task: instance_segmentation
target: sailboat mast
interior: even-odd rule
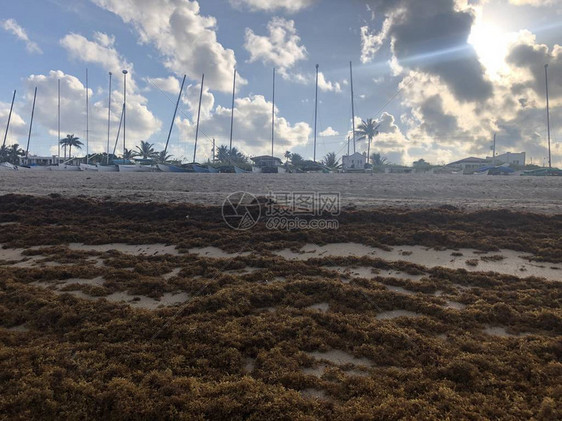
[[[60,106],[61,101],[60,96],[60,79],[58,79],[58,89],[57,93],[58,93],[57,114],[57,125],[58,137],[57,141],[58,149],[57,164],[61,163],[60,162],[60,142],[61,138],[60,129]]]
[[[108,99],[108,120],[107,139],[106,160],[106,164],[109,165],[109,159],[110,137],[110,132],[111,110],[111,106],[112,84],[112,72],[109,72],[109,78]]]
[[[550,123],[549,102],[548,79],[548,64],[545,64],[545,73],[546,95],[546,104],[547,122],[548,144],[548,154],[549,169],[553,168],[552,167],[551,158],[551,140]]]
[[[123,122],[125,105],[123,103],[120,119],[119,125],[117,134],[116,139],[113,150],[113,156],[115,156],[118,140],[119,138],[122,125]]]
[[[273,68],[273,85],[272,106],[272,133],[271,156],[274,156],[274,148],[275,128],[275,88],[276,70],[277,69]]]
[[[494,133],[493,142],[493,158],[492,163],[495,167],[496,155],[496,133]]]
[[[233,87],[232,101],[231,114],[230,136],[230,141],[229,150],[232,150],[233,132],[234,112],[235,97],[236,83],[236,78],[237,72],[236,67],[234,70]]]
[[[200,94],[198,110],[197,122],[196,131],[195,141],[194,150],[193,163],[197,162],[196,161],[196,155],[198,138],[200,119],[200,115],[202,99],[204,83],[204,73],[202,76]]]
[[[316,75],[315,96],[315,111],[314,132],[314,144],[313,157],[313,161],[316,162],[316,157],[317,135],[317,126],[318,104],[318,84],[319,70],[319,66],[320,65],[316,64]]]
[[[14,103],[16,94],[16,90],[14,90],[13,96],[9,113],[8,118],[7,125],[3,141],[2,149],[4,149],[5,145],[6,145],[7,135],[8,134],[11,117]]]
[[[126,86],[126,76],[128,72],[127,70],[122,70],[123,76],[124,74],[123,95],[123,115],[122,113],[123,121],[123,159],[125,159],[126,145],[126,95],[127,91]]]
[[[30,141],[32,130],[33,121],[34,115],[35,105],[36,101],[37,87],[35,87],[33,103],[30,123],[28,137],[26,151],[26,160],[28,160],[28,156]]]
[[[350,80],[351,94],[352,116],[352,126],[353,146],[353,150],[355,154],[356,152],[356,141],[355,120],[354,99],[353,77],[352,63],[350,60]]]
[[[86,69],[86,164],[88,164],[89,160],[89,94],[88,73],[88,69]]]
[[[177,112],[179,104],[183,90],[185,81],[186,79],[186,75],[184,75],[178,96],[174,112],[166,142],[165,148],[163,153],[163,157],[165,158],[169,142],[173,127]]]

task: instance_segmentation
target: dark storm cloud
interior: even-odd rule
[[[443,100],[437,94],[426,99],[420,106],[419,110],[423,116],[423,122],[422,127],[427,134],[440,138],[445,138],[451,134],[456,132],[458,128],[458,123],[456,117],[445,113],[443,106]]]
[[[460,101],[484,101],[493,94],[492,84],[484,77],[484,70],[478,59],[474,50],[467,42],[474,19],[472,13],[455,9],[453,0],[429,0],[425,1],[413,0],[366,0],[368,4],[378,16],[383,15],[389,18],[390,22],[387,35],[391,40],[394,53],[401,64],[406,64],[412,68],[440,76]]]
[[[551,52],[547,46],[534,43],[534,39],[524,39],[513,45],[507,57],[506,61],[510,64],[519,68],[526,69],[532,75],[532,79],[527,82],[514,85],[512,91],[515,94],[520,94],[526,88],[531,88],[541,97],[545,97],[545,79],[544,64],[549,64],[549,91],[551,98],[562,97],[562,47],[556,45]]]

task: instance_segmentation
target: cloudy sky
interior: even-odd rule
[[[182,76],[187,75],[186,86],[170,142],[170,149],[176,158],[192,161],[201,76],[205,76],[197,161],[204,161],[211,155],[211,140],[228,145],[234,68],[238,71],[235,106],[234,145],[249,155],[269,154],[271,146],[272,72],[276,67],[276,155],[281,156],[288,150],[313,158],[315,65],[319,65],[318,159],[329,152],[346,153],[351,121],[349,62],[353,62],[356,119],[374,118],[381,122],[381,132],[371,147],[396,163],[410,164],[421,157],[432,163],[443,163],[469,156],[489,156],[493,134],[497,132],[497,153],[527,151],[528,161],[542,165],[547,153],[544,65],[549,62],[553,164],[562,165],[562,46],[562,0],[207,0],[203,2],[182,0],[3,0],[0,15],[0,41],[4,55],[0,69],[0,124],[3,133],[14,88],[18,92],[7,143],[26,143],[34,87],[39,88],[30,151],[37,154],[57,153],[57,79],[62,80],[61,131],[85,138],[86,68],[89,75],[90,118],[89,151],[104,151],[107,146],[108,72],[113,72],[111,148],[115,140],[123,98],[122,69],[128,69],[127,94],[127,147],[148,139],[160,150],[164,146]],[[359,151],[367,149],[364,142],[356,144]]]

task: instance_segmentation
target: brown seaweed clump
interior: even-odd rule
[[[561,217],[493,211],[465,213],[452,209],[348,212],[341,216],[342,229],[336,232],[297,231],[273,233],[259,225],[254,231],[238,233],[224,227],[219,209],[176,205],[107,203],[88,200],[43,199],[21,196],[0,197],[0,220],[16,221],[20,224],[0,227],[0,245],[25,248],[23,264],[0,258],[0,413],[7,419],[257,419],[562,419],[562,283],[542,279],[423,266],[368,257],[315,258],[289,262],[269,251],[304,245],[356,241],[385,247],[400,244],[445,248],[471,247],[487,252],[506,247],[534,254],[539,259],[561,261]],[[132,254],[110,249],[90,251],[72,249],[70,243],[104,244],[170,244],[185,252],[193,247],[215,246],[225,250],[251,252],[232,259],[185,253]],[[179,292],[190,298],[180,304],[148,310],[131,302],[111,300],[122,295],[159,301]],[[372,277],[351,276],[344,283],[338,267],[371,267]],[[380,277],[380,270],[417,276]]]

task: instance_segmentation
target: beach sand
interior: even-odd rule
[[[220,205],[228,195],[234,192],[243,191],[258,195],[266,195],[270,192],[324,192],[341,194],[341,206],[352,205],[361,208],[399,207],[422,208],[451,205],[469,210],[480,209],[508,209],[546,213],[562,213],[562,177],[480,176],[416,174],[221,174],[126,173],[2,171],[0,175],[0,195],[10,193],[41,195],[55,193],[67,197],[109,198],[113,200],[135,202],[192,203],[211,205]]]

